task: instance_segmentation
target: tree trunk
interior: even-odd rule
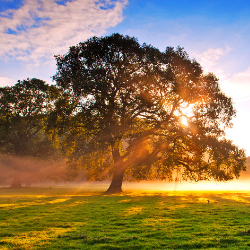
[[[21,180],[19,176],[15,176],[11,185],[10,188],[21,188],[22,187],[21,182]]]
[[[110,194],[121,193],[122,191],[122,186],[123,178],[126,168],[126,167],[121,156],[120,155],[119,148],[114,146],[116,145],[114,143],[113,147],[112,154],[114,162],[114,171],[111,183],[108,189],[105,193],[106,194]]]
[[[124,168],[117,166],[115,169],[111,183],[108,189],[105,193],[106,194],[110,194],[121,193],[122,191],[122,186],[123,178],[126,168]]]

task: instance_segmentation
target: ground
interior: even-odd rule
[[[228,191],[183,192],[179,191],[174,192],[162,191],[153,192],[147,191],[136,191],[130,190],[118,195],[101,195],[105,190],[81,186],[72,188],[46,188],[0,189],[0,249],[250,249],[250,201],[250,192]]]

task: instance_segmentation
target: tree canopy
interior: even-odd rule
[[[12,186],[19,187],[21,184],[21,180],[27,183],[36,181],[37,178],[44,178],[54,174],[52,167],[56,168],[52,161],[61,157],[61,153],[54,147],[53,142],[45,132],[47,124],[47,114],[51,109],[53,105],[53,99],[57,96],[56,92],[58,92],[56,86],[50,86],[40,79],[33,78],[17,82],[14,86],[0,88],[0,153],[1,157],[0,162],[1,175],[6,179],[10,178],[14,179]],[[47,159],[51,159],[50,163],[44,164]],[[47,166],[50,165],[50,174]],[[59,175],[58,171],[56,174]]]
[[[182,179],[194,181],[212,179],[223,181],[229,180],[239,176],[241,170],[245,169],[245,153],[225,138],[225,128],[230,127],[232,118],[236,113],[231,99],[221,91],[218,80],[212,73],[204,74],[200,64],[190,58],[183,48],[176,49],[169,47],[163,52],[150,45],[144,44],[140,45],[136,38],[117,34],[105,37],[94,37],[84,42],[70,48],[67,54],[56,56],[57,64],[57,72],[54,78],[58,85],[64,92],[57,104],[59,108],[54,116],[54,126],[64,133],[63,140],[65,152],[70,159],[71,167],[76,166],[84,169],[88,179],[102,180],[108,178],[113,178],[107,193],[121,192],[123,179],[134,180],[163,179],[172,179],[173,173],[177,172]]]

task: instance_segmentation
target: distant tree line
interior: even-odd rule
[[[158,179],[163,180],[167,179],[172,180],[175,172],[184,180],[196,181],[214,179],[218,181],[227,181],[239,176],[241,171],[246,169],[245,163],[246,159],[245,152],[225,138],[225,128],[232,126],[231,120],[236,114],[231,98],[227,97],[220,89],[218,80],[212,73],[204,74],[200,65],[195,60],[191,60],[186,52],[180,46],[176,49],[169,47],[163,52],[148,44],[140,45],[134,37],[114,34],[106,37],[94,37],[69,49],[68,53],[62,56],[56,55],[57,71],[54,78],[56,85],[50,85],[39,79],[30,79],[19,81],[13,87],[4,87],[0,89],[0,180],[12,179],[12,187],[20,187],[22,181],[28,185],[39,180],[52,179],[72,180],[78,175],[79,170],[83,171],[87,180],[99,180],[110,179],[111,183],[107,193],[121,192],[123,180],[135,181]]]
[[[47,130],[48,124],[48,115],[54,108],[54,103],[59,91],[56,86],[50,86],[43,81],[38,79],[26,79],[28,80],[18,81],[13,87],[5,87],[0,89],[0,151],[1,155],[0,162],[0,181],[12,180],[12,187],[21,187],[21,181],[29,186],[33,183],[46,180],[60,180],[64,178],[63,171],[67,170],[62,168],[65,165],[62,153],[56,146]]]

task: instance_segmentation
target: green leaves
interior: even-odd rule
[[[54,108],[54,98],[58,97],[58,91],[56,86],[50,86],[41,80],[34,78],[16,82],[18,83],[11,87],[5,87],[0,89],[0,151],[1,161],[0,167],[1,171],[11,178],[15,176],[19,176],[18,178],[24,178],[24,174],[28,178],[30,178],[29,182],[35,181],[38,178],[47,178],[49,174],[47,166],[50,165],[50,168],[54,165],[54,160],[58,160],[58,164],[60,162],[61,154],[55,147],[52,141],[46,131],[47,129],[48,115]],[[11,164],[6,164],[5,158],[8,159]],[[53,175],[53,171],[51,170],[50,174]],[[59,171],[58,169],[57,175],[59,175]],[[57,169],[61,168],[57,166]]]
[[[217,78],[212,74],[204,74],[200,65],[195,60],[191,60],[184,48],[177,48],[167,47],[165,53],[147,44],[140,45],[136,38],[117,34],[105,37],[94,37],[84,42],[72,47],[66,55],[56,57],[58,70],[54,78],[63,91],[70,92],[68,101],[64,105],[71,112],[61,116],[69,118],[66,137],[74,132],[74,150],[70,150],[70,154],[78,156],[77,161],[80,166],[87,168],[87,162],[101,175],[100,169],[103,169],[103,177],[111,169],[127,169],[126,176],[135,180],[139,180],[151,177],[163,178],[171,176],[173,170],[177,168],[184,178],[194,180],[214,178],[218,180],[227,180],[239,174],[244,168],[245,153],[224,138],[224,129],[231,126],[231,120],[235,113],[231,98],[227,97],[221,92]],[[100,158],[104,157],[100,152],[102,147],[113,155],[113,162],[100,168],[94,164],[100,161],[87,160],[90,154],[96,155],[100,154]],[[191,107],[192,112],[187,115],[184,111],[186,107]],[[187,124],[183,126],[182,119],[185,115]],[[84,147],[81,141],[84,135]]]

